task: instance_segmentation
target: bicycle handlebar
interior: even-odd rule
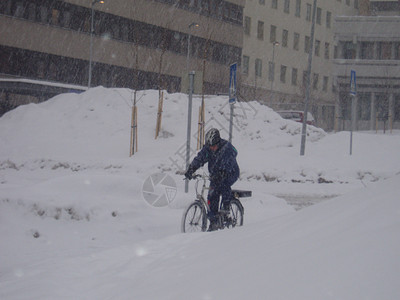
[[[205,179],[209,177],[205,174],[201,175],[202,174],[193,174],[191,178],[190,179],[185,177],[183,180],[190,180],[194,179],[203,178]]]

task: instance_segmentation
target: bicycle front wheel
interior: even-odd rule
[[[197,232],[206,231],[207,227],[207,219],[206,210],[204,206],[198,201],[191,203],[185,210],[183,214],[182,219],[181,229],[183,233],[188,232]]]

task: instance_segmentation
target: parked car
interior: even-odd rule
[[[304,112],[302,111],[288,110],[284,110],[286,111],[277,111],[277,112],[282,118],[295,121],[298,122],[303,123],[303,118]],[[308,112],[307,115],[307,124],[310,125],[316,126],[316,124],[315,120],[310,112]]]

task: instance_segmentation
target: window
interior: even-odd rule
[[[298,69],[296,68],[292,68],[292,72],[291,83],[293,86],[297,86],[297,85]]]
[[[258,21],[257,32],[257,38],[261,40],[265,39],[264,38],[264,22],[260,21]]]
[[[244,33],[248,35],[250,35],[251,29],[251,18],[247,16],[245,16],[244,25]]]
[[[319,79],[319,74],[315,73],[313,73],[313,88],[314,90],[318,90],[318,86],[319,82],[318,83]]]
[[[321,8],[317,8],[316,23],[319,25],[323,24],[322,23],[322,10]]]
[[[47,23],[48,21],[48,8],[44,6],[41,6],[40,9],[40,21],[43,23]]]
[[[361,42],[361,49],[360,58],[363,59],[373,59],[374,57],[374,43],[372,42]]]
[[[396,94],[398,95],[394,95],[394,121],[400,121],[400,94]]]
[[[330,11],[327,11],[326,16],[326,26],[327,28],[331,28],[331,24],[332,14]]]
[[[392,43],[388,42],[382,42],[378,43],[378,59],[385,60],[390,60],[392,56]]]
[[[300,38],[300,34],[295,32],[294,34],[293,45],[293,49],[295,50],[299,50],[299,44]]]
[[[357,105],[357,119],[360,120],[370,120],[371,112],[371,93],[360,93],[358,94]]]
[[[314,50],[315,56],[318,56],[319,58],[320,54],[320,42],[319,40],[315,40],[315,46]]]
[[[273,25],[271,25],[270,30],[270,42],[272,43],[276,42],[276,33],[277,27]]]
[[[16,8],[14,14],[15,18],[16,17],[22,18],[24,13],[24,6],[22,1],[20,1],[16,3]]]
[[[355,52],[356,45],[351,42],[344,42],[343,45],[342,50],[343,58],[346,59],[355,59],[356,51]]]
[[[311,4],[307,3],[306,6],[306,19],[307,21],[311,21],[311,12],[312,8]]]
[[[121,24],[121,34],[122,40],[127,41],[129,41],[129,23],[123,22]],[[170,34],[167,32],[163,38],[163,42],[168,49],[172,49],[173,41],[175,40],[172,33]]]
[[[330,57],[330,44],[326,42],[325,41],[325,46],[324,57],[325,59],[329,59]]]
[[[288,45],[288,30],[283,30],[282,35],[282,45],[283,47],[287,47]]]
[[[243,59],[243,64],[242,71],[244,74],[248,74],[249,72],[249,63],[250,59],[249,56],[245,56],[244,54]]]
[[[309,53],[310,49],[310,38],[309,36],[305,36],[305,44],[304,51],[305,53]]]
[[[375,105],[376,115],[379,120],[387,120],[388,114],[389,102],[389,98],[387,93],[376,93],[376,98]]]
[[[265,0],[259,0],[259,4],[261,5],[265,5]]]
[[[283,65],[281,65],[280,77],[280,81],[283,83],[287,82],[286,81],[286,73],[287,67]]]
[[[349,92],[340,92],[339,95],[340,113],[343,120],[350,120],[351,118],[351,105],[352,101],[351,100],[351,96],[347,93]]]
[[[276,9],[278,8],[278,0],[272,0],[271,4],[271,8]]]
[[[395,43],[395,49],[394,53],[395,57],[396,60],[400,60],[400,43]]]
[[[350,0],[346,0],[346,5],[350,6]]]
[[[36,20],[36,4],[34,3],[30,3],[28,7],[28,18],[29,20],[34,21]]]
[[[52,9],[51,14],[51,24],[54,25],[58,25],[59,23],[59,17],[60,11],[55,9]]]
[[[354,7],[355,9],[359,9],[359,1],[358,0],[354,0]]]
[[[269,62],[269,69],[268,80],[271,82],[275,81],[274,80],[274,75],[275,63],[271,62]]]
[[[256,77],[262,77],[262,60],[260,59],[256,59],[255,62],[255,73]]]
[[[307,87],[308,81],[308,73],[307,71],[303,71],[303,87]]]
[[[301,17],[301,0],[296,0],[296,5],[295,16],[297,17]]]
[[[63,11],[62,24],[60,24],[64,27],[68,28],[70,27],[71,13],[69,11],[65,10]]]
[[[290,11],[290,0],[284,0],[284,11],[285,13],[289,13]]]
[[[325,76],[323,78],[323,91],[326,92],[327,92],[328,88],[329,77]]]

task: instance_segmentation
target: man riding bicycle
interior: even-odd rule
[[[205,140],[205,145],[193,160],[189,166],[185,174],[185,177],[190,180],[197,169],[198,169],[208,162],[208,169],[210,177],[210,186],[208,194],[208,203],[210,207],[210,213],[209,217],[210,223],[209,232],[218,229],[217,219],[219,200],[220,196],[222,196],[222,209],[228,211],[230,210],[231,191],[231,187],[237,180],[239,178],[240,170],[236,160],[237,151],[231,143],[221,138],[218,129],[212,128],[206,133]]]

